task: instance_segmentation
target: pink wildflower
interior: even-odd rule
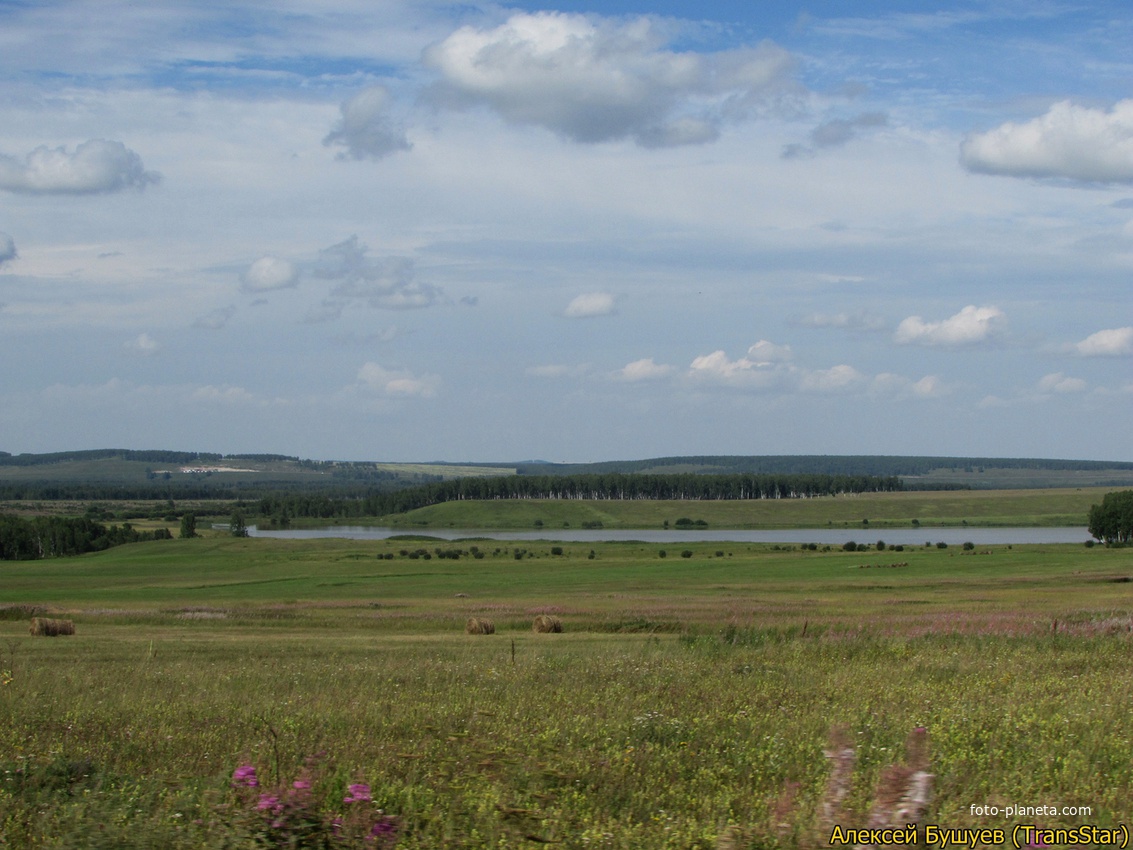
[[[233,787],[259,787],[255,766],[248,764],[239,766],[234,772],[231,783]]]
[[[372,800],[371,791],[369,786],[365,784],[351,784],[348,788],[348,793],[343,802],[348,804],[352,803],[369,802]]]

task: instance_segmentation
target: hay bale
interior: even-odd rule
[[[538,633],[560,633],[564,630],[561,619],[555,616],[544,614],[536,617],[533,622],[532,627],[532,631]]]
[[[465,630],[467,634],[488,635],[495,633],[495,627],[492,620],[486,618],[470,617],[467,622]]]
[[[72,635],[76,634],[73,620],[66,620],[36,617],[31,620],[29,631],[32,636],[49,636]]]

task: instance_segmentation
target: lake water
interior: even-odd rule
[[[378,540],[400,535],[415,534],[445,540],[476,538],[500,541],[538,541],[579,543],[623,541],[639,541],[661,544],[708,542],[777,543],[840,545],[848,541],[873,544],[882,539],[886,544],[918,545],[941,542],[956,546],[969,541],[977,545],[1037,544],[1050,543],[1083,543],[1091,537],[1085,527],[1022,528],[1018,527],[983,528],[979,527],[919,528],[841,528],[762,530],[672,530],[650,529],[622,530],[596,529],[544,529],[529,531],[501,531],[474,529],[410,529],[344,525],[310,529],[282,530],[260,530],[255,526],[248,526],[249,536],[256,537],[291,539],[337,538],[367,540]]]

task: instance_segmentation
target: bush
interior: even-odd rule
[[[883,540],[878,540],[876,544],[877,551],[883,551],[886,549],[886,545]]]
[[[857,551],[858,547],[854,541],[849,541],[842,545],[842,548],[844,551],[851,552]]]
[[[940,549],[944,549],[948,548],[948,544],[946,542],[940,541],[936,543],[936,548]]]
[[[681,555],[682,558],[691,558],[693,555],[693,550],[682,550]]]
[[[975,549],[974,543],[970,541],[967,541],[962,544],[962,549],[966,551],[970,551]]]

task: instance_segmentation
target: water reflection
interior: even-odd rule
[[[401,535],[414,534],[445,540],[476,538],[503,541],[597,542],[638,541],[663,544],[706,542],[779,543],[841,545],[848,541],[873,544],[882,539],[887,545],[920,545],[942,542],[953,545],[971,542],[977,545],[999,545],[1061,543],[1083,543],[1091,537],[1085,527],[1024,528],[1020,527],[983,528],[977,527],[921,528],[840,528],[761,530],[720,530],[712,529],[680,530],[543,529],[531,531],[504,531],[473,529],[413,529],[342,525],[314,529],[262,530],[249,525],[249,535],[255,537],[290,539],[339,538],[366,540],[379,540]]]

